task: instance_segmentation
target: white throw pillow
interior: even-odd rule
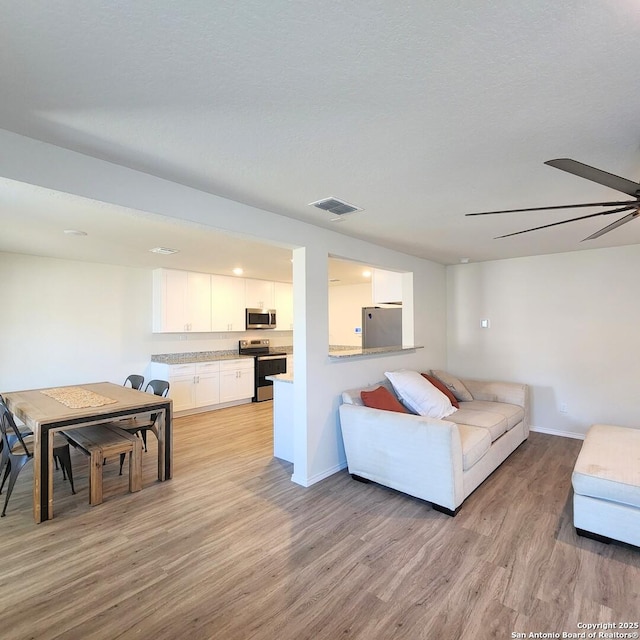
[[[385,376],[389,379],[394,389],[405,405],[415,413],[425,416],[436,418],[443,418],[450,415],[456,411],[448,397],[428,381],[417,371],[403,369],[397,371],[385,372]]]

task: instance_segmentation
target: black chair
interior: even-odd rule
[[[157,436],[157,432],[154,426],[160,413],[153,413],[146,419],[141,420],[135,417],[114,423],[120,428],[128,432],[142,437],[145,453],[147,450],[147,432],[152,431]],[[169,381],[155,379],[150,381],[145,388],[145,392],[151,392],[158,396],[166,397],[170,387]],[[125,458],[125,454],[121,454],[120,459],[120,474],[122,474],[122,470]]]
[[[138,390],[142,390],[144,382],[144,376],[136,374],[130,374],[126,379],[123,385],[125,387],[129,384],[133,389]]]
[[[21,470],[33,457],[33,441],[29,436],[22,433],[16,425],[12,415],[4,401],[0,399],[0,434],[2,442],[0,469],[4,468],[4,474],[0,489],[1,494],[7,479],[9,480],[4,506],[0,517],[5,517],[7,506],[17,478]],[[68,476],[73,495],[75,493],[70,456],[69,446],[62,436],[54,432],[54,441],[53,452],[54,458],[58,459],[62,468],[64,480]]]

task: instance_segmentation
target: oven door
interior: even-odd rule
[[[286,373],[286,355],[267,355],[256,357],[255,368],[255,382],[256,384],[254,400],[258,402],[273,399],[273,381],[266,380],[266,376],[271,376]]]

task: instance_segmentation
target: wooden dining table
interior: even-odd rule
[[[1,392],[8,409],[34,433],[33,506],[34,517],[36,524],[53,518],[53,433],[70,427],[77,428],[142,414],[158,413],[156,424],[158,440],[158,481],[164,481],[172,478],[172,400],[167,398],[107,382],[98,382],[62,387],[6,392]]]

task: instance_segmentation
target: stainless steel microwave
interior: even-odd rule
[[[276,311],[273,309],[246,308],[246,330],[259,329],[276,329]]]

